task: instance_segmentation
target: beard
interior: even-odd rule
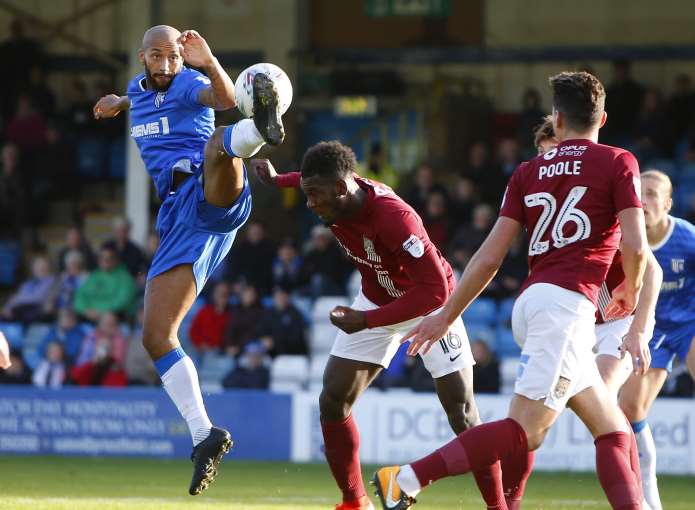
[[[145,65],[145,70],[146,80],[148,85],[151,89],[159,92],[166,92],[173,82],[175,75],[171,75],[171,79],[166,82],[166,84],[162,85],[157,82],[157,78],[161,78],[162,75],[153,75]]]

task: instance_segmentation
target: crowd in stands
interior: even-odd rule
[[[40,387],[154,385],[160,381],[142,344],[143,296],[147,271],[158,243],[154,234],[142,248],[131,240],[128,221],[116,217],[111,239],[95,247],[76,225],[66,229],[64,245],[53,260],[40,251],[29,261],[30,275],[17,283],[0,309],[0,327],[13,342],[12,368],[0,374],[0,383],[34,384]],[[273,360],[280,356],[312,356],[312,306],[320,297],[352,295],[359,284],[353,268],[327,228],[316,224],[307,239],[268,239],[263,223],[252,221],[241,232],[226,260],[212,277],[178,333],[188,352],[204,364],[214,361],[220,384],[226,387],[269,388]],[[0,240],[18,241],[23,231],[44,221],[45,204],[57,196],[75,198],[81,179],[76,173],[76,142],[86,137],[123,142],[125,116],[108,123],[95,123],[91,115],[92,100],[109,87],[99,82],[93,92],[79,79],[73,83],[73,97],[59,105],[43,72],[45,57],[35,43],[24,36],[21,24],[13,24],[11,37],[0,45],[0,56],[16,70],[3,80],[0,109]],[[521,110],[516,117],[516,135],[505,136],[492,143],[477,140],[466,149],[463,167],[451,172],[423,163],[408,175],[391,168],[379,142],[373,144],[359,170],[363,175],[390,184],[420,215],[431,238],[459,274],[492,228],[507,179],[519,162],[534,155],[532,131],[545,114],[537,90],[525,91]],[[695,191],[695,92],[689,75],[679,75],[670,94],[642,85],[631,77],[629,62],[615,64],[615,79],[609,83],[607,109],[611,118],[602,133],[603,141],[632,149],[645,164],[652,162]],[[503,385],[502,366],[505,357],[517,355],[508,325],[509,305],[527,274],[525,239],[519,238],[494,280],[482,296],[482,315],[466,319],[476,364],[475,391],[497,393]],[[408,387],[416,391],[433,391],[433,382],[419,360],[407,357],[402,350],[376,383],[380,388]],[[695,192],[691,203],[678,196],[678,213],[695,222]]]

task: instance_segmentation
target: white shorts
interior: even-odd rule
[[[540,283],[532,285],[523,292],[515,302],[512,315],[512,327],[515,339],[522,349],[519,368],[514,392],[533,400],[544,400],[545,406],[561,413],[570,398],[587,388],[602,383],[592,349],[596,343],[595,330],[595,307],[584,295],[552,284]]]
[[[351,334],[339,331],[330,354],[337,357],[376,364],[387,368],[400,345],[400,341],[407,332],[418,324],[422,317],[418,317],[414,319],[393,325],[367,329]],[[460,316],[450,328],[447,336],[439,340],[438,344],[433,347],[428,354],[421,356],[425,366],[433,378],[439,378],[475,364],[470,347],[469,340]],[[353,309],[366,311],[378,308],[378,306],[367,299],[360,291],[351,306]]]
[[[634,319],[634,315],[625,318],[596,325],[596,337],[597,341],[594,350],[596,356],[606,355],[614,357],[618,359],[622,359],[621,370],[626,380],[632,370],[632,359],[628,352],[624,356],[620,349],[622,345],[624,336],[626,335]],[[652,339],[655,322],[653,318],[649,321],[645,334],[645,338]]]

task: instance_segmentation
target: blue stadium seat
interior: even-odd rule
[[[657,160],[652,160],[641,166],[641,169],[644,171],[652,169],[659,170],[665,173],[671,177],[676,176],[678,168],[676,164],[673,160],[659,159]]]
[[[265,296],[261,298],[261,304],[264,308],[268,309],[272,309],[274,303],[273,296]]]
[[[28,326],[25,332],[23,346],[25,351],[28,349],[34,349],[38,348],[50,330],[52,326],[48,324],[42,324],[36,323]]]
[[[0,325],[0,329],[4,334],[9,344],[13,348],[20,348],[23,346],[24,334],[24,329],[21,323],[13,322],[2,322]]]
[[[495,346],[495,351],[499,359],[519,356],[521,351],[513,337],[512,330],[506,327],[500,326],[497,330]]]
[[[509,326],[511,322],[512,312],[515,301],[515,298],[507,298],[500,303],[498,312],[497,319],[498,324],[502,325]]]
[[[99,178],[104,174],[104,166],[106,159],[106,154],[107,150],[105,144],[100,140],[93,138],[86,138],[81,140],[78,145],[78,174],[84,177]]]
[[[125,178],[126,166],[126,143],[125,138],[111,142],[109,149],[109,177],[121,180]]]
[[[9,286],[16,284],[16,274],[19,263],[20,256],[20,252],[18,244],[14,242],[0,242],[0,285]]]
[[[463,318],[465,323],[472,322],[485,323],[492,325],[496,322],[497,314],[497,305],[494,299],[488,298],[479,298],[474,301],[471,304],[463,313]]]
[[[235,364],[234,359],[226,355],[222,355],[212,352],[207,352],[202,356],[201,365],[199,371],[199,375],[201,383],[214,383],[221,382],[224,377],[234,368]]]
[[[484,342],[493,350],[495,345],[495,330],[490,327],[488,323],[470,322],[465,323],[465,328],[470,342],[473,343],[474,341],[481,340]]]

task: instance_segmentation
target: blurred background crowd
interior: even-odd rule
[[[0,327],[13,345],[13,369],[0,374],[0,383],[18,383],[57,388],[65,384],[115,386],[159,383],[155,370],[141,345],[142,299],[147,270],[159,240],[154,232],[137,241],[124,214],[124,184],[127,171],[126,115],[109,122],[96,122],[90,112],[98,96],[123,89],[123,78],[108,72],[56,72],[56,59],[27,29],[27,20],[20,16],[10,20],[0,44],[0,60],[9,72],[0,81]],[[279,153],[269,153],[279,171],[296,170],[306,147],[319,139],[338,138],[356,148],[360,174],[391,185],[421,216],[431,238],[459,274],[493,225],[506,182],[518,163],[535,155],[532,132],[551,106],[538,88],[519,89],[516,107],[498,106],[495,93],[475,81],[458,80],[454,89],[431,94],[438,104],[414,104],[403,113],[389,112],[352,126],[353,119],[336,119],[341,108],[358,108],[361,115],[368,115],[375,97],[413,97],[392,74],[382,74],[378,81],[365,80],[368,93],[354,88],[361,74],[344,71],[334,64],[330,79],[311,68],[294,80],[296,101],[288,117],[288,141]],[[188,352],[197,355],[202,383],[209,387],[280,388],[319,385],[318,374],[334,336],[326,312],[336,304],[348,303],[359,287],[359,277],[328,231],[307,211],[298,190],[271,190],[253,181],[255,211],[225,261],[203,291],[181,328],[180,337]],[[600,141],[633,150],[644,168],[657,168],[671,175],[675,182],[674,213],[695,222],[695,90],[690,73],[678,73],[666,86],[654,87],[634,73],[629,59],[613,59],[606,73],[597,73],[607,87],[608,120]],[[509,322],[512,301],[526,274],[526,239],[520,238],[492,284],[464,317],[477,363],[475,387],[480,393],[511,390],[518,350],[512,339]],[[376,385],[431,392],[433,383],[419,361],[400,353]],[[353,81],[346,104],[335,102],[332,115],[312,112],[296,99],[309,96],[323,86],[338,95]],[[692,381],[675,370],[664,391],[671,395],[692,396]],[[238,115],[234,112],[217,116],[222,124]],[[394,129],[400,138],[417,138],[416,142],[393,141]],[[154,197],[149,208],[154,219],[158,205]],[[424,151],[421,140],[431,140]]]

